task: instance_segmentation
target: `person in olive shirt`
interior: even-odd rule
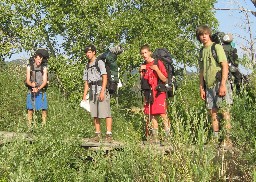
[[[211,46],[215,43],[211,41],[211,29],[205,25],[197,27],[196,34],[198,41],[203,44],[203,48],[201,49],[200,56],[199,64],[200,70],[200,95],[203,100],[205,100],[206,106],[211,116],[213,132],[214,132],[214,136],[218,137],[220,125],[219,119],[217,113],[218,115],[219,109],[223,115],[223,118],[226,123],[226,130],[227,134],[223,144],[232,144],[229,138],[229,134],[231,126],[230,121],[230,116],[229,109],[231,104],[233,103],[231,86],[228,79],[228,74],[229,68],[226,56],[224,50],[222,46],[218,44],[215,45],[215,48],[217,56],[217,60],[215,60],[212,54]]]

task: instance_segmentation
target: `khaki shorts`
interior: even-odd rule
[[[106,94],[105,92],[105,97],[103,101],[99,101],[98,98],[98,94],[95,94],[89,93],[89,97],[90,109],[91,117],[96,118],[106,118],[111,117],[110,99],[110,96],[108,92]]]
[[[227,91],[225,96],[223,97],[218,96],[220,82],[217,82],[213,88],[206,88],[206,105],[207,109],[211,109],[216,108],[218,109],[230,106],[232,103],[233,105],[232,92],[231,85],[228,81],[226,84],[226,87]]]

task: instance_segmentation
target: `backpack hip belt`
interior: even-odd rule
[[[89,82],[89,86],[93,85],[102,86],[102,80],[97,80],[99,81],[95,81]]]

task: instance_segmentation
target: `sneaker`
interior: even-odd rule
[[[99,133],[95,133],[95,136],[89,139],[90,142],[100,142],[101,140],[101,134]]]
[[[113,139],[112,134],[106,134],[106,136],[105,141],[109,143],[112,143],[113,141]]]
[[[124,50],[121,46],[122,45],[117,45],[117,46],[109,48],[110,52],[111,52],[117,55],[121,54]]]

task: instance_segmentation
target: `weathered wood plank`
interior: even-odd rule
[[[11,141],[16,139],[20,139],[28,141],[33,141],[34,139],[32,138],[34,138],[31,134],[23,133],[10,132],[6,131],[0,131],[0,145],[1,145],[5,143],[11,142]]]
[[[120,149],[124,147],[124,144],[122,142],[114,141],[110,143],[108,142],[103,141],[97,142],[93,142],[89,140],[91,139],[87,138],[83,138],[81,141],[81,146],[87,148],[91,150],[107,150]]]

